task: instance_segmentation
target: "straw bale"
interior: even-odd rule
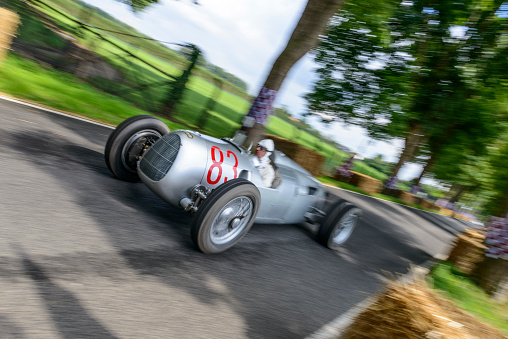
[[[417,200],[417,204],[418,204],[424,208],[428,209],[432,209],[437,210],[440,208],[438,206],[431,202],[421,198],[420,197],[418,202]]]
[[[440,213],[446,216],[452,217],[454,214],[454,212],[453,211],[449,209],[444,207],[438,206],[440,208],[438,209],[439,213]]]
[[[343,175],[337,171],[335,174],[336,175],[332,178],[338,181],[344,182],[345,183],[349,183],[351,180],[351,176],[347,176]]]
[[[385,186],[382,190],[382,194],[390,196],[395,198],[399,198],[400,192],[400,190],[398,189],[394,189],[386,187]]]
[[[379,180],[364,174],[352,171],[353,174],[349,183],[355,186],[368,193],[379,193],[382,189],[383,185],[381,181]]]
[[[468,229],[464,231],[464,235],[472,239],[481,243],[485,240],[486,237],[484,229]]]
[[[468,275],[472,273],[476,267],[477,264],[483,260],[484,256],[484,252],[487,247],[483,244],[480,236],[471,236],[472,233],[465,233],[457,236],[455,243],[449,255],[447,260],[454,264],[457,269]]]
[[[0,65],[3,60],[9,49],[13,38],[15,33],[16,33],[19,22],[19,16],[15,13],[4,8],[0,8]]]
[[[308,171],[314,176],[320,175],[322,165],[324,161],[324,156],[306,148],[292,141],[273,135],[266,134],[264,137],[269,138],[273,140],[275,144],[275,148],[285,154],[290,158]]]
[[[460,213],[454,212],[453,215],[454,218],[465,220],[471,221],[473,220],[465,216]]]
[[[446,339],[486,338],[493,339],[507,339],[499,331],[481,322],[472,316],[456,308],[452,302],[439,296],[422,281],[418,281],[405,285],[392,283],[382,293],[378,295],[370,306],[356,318],[340,337],[342,339],[368,339],[395,339],[400,338],[431,339],[435,338]]]
[[[403,201],[404,203],[409,204],[416,204],[417,202],[418,197],[408,192],[404,191],[401,190],[399,193],[399,199]]]

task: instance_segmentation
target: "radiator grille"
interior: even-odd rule
[[[151,147],[147,151],[142,158],[139,165],[140,170],[149,178],[154,181],[158,181],[164,177],[172,166],[175,159],[179,151],[180,145],[180,137],[176,134],[171,133],[164,136]]]

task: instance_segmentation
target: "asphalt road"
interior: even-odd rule
[[[410,264],[422,264],[437,254],[447,252],[455,233],[469,226],[460,221],[336,189],[332,193],[352,201],[364,209],[364,219],[347,245],[337,253],[315,243],[312,230],[298,225],[255,225],[247,236],[233,249],[218,255],[204,255],[194,249],[189,236],[189,216],[159,199],[141,183],[132,184],[117,180],[109,172],[103,160],[103,147],[111,129],[0,99],[0,186],[0,338],[304,338],[382,288],[382,279],[389,273],[406,273]]]

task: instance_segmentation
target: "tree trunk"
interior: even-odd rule
[[[396,177],[399,171],[406,161],[410,161],[413,157],[418,146],[423,136],[423,125],[419,122],[415,121],[415,122],[410,123],[410,129],[407,134],[405,140],[405,145],[398,162],[393,169],[392,176]]]
[[[431,157],[427,162],[422,171],[419,177],[415,180],[414,185],[419,185],[424,175],[425,174],[429,172],[432,167],[434,163],[434,158],[432,155]]]
[[[498,200],[496,204],[497,206],[493,212],[493,214],[494,216],[503,217],[503,218],[507,216],[508,214],[508,195],[505,194],[504,196],[498,198]],[[507,193],[508,191],[508,190],[506,191]]]
[[[294,64],[299,60],[318,43],[319,36],[325,32],[328,21],[334,15],[344,2],[343,0],[308,0],[306,7],[285,48],[274,63],[270,72],[262,88],[253,103],[242,128],[247,134],[247,138],[246,145],[251,143],[255,144],[262,138],[263,127],[266,123],[268,117],[272,112],[272,106],[276,96],[287,74]]]
[[[454,203],[458,201],[463,193],[465,192],[468,187],[461,185],[458,184],[456,185],[457,189],[455,193],[451,198],[449,201],[450,203]]]

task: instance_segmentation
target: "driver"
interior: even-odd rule
[[[254,155],[250,158],[252,163],[258,170],[262,178],[263,184],[267,187],[271,187],[275,176],[275,171],[271,163],[269,157],[274,150],[274,144],[273,140],[269,139],[264,139],[259,142],[256,148]]]

